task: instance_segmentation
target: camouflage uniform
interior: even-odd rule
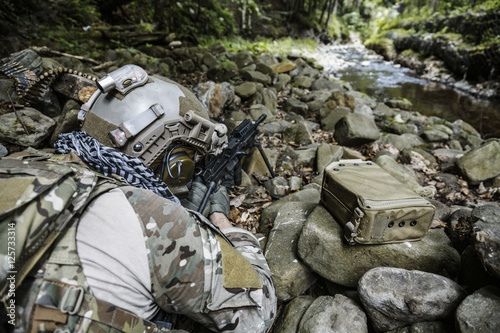
[[[254,236],[243,230],[232,228],[226,233],[235,246],[235,250],[218,235],[206,226],[204,217],[158,196],[150,191],[128,186],[120,188],[136,212],[145,236],[154,299],[161,308],[168,312],[183,314],[214,330],[229,332],[264,332],[271,324],[276,312],[276,298],[270,272],[259,245]],[[111,328],[128,332],[158,332],[161,328],[113,305],[96,299],[86,281],[76,247],[76,235],[77,219],[73,219],[70,227],[58,239],[52,252],[30,274],[16,293],[19,331],[23,331],[31,320],[31,332],[61,328],[81,332],[109,332]]]

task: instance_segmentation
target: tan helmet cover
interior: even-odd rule
[[[210,122],[207,111],[192,92],[175,82],[159,76],[148,76],[142,68],[134,65],[127,65],[98,80],[99,89],[81,109],[79,118],[83,123],[82,129],[104,145],[111,146],[122,152],[140,159],[145,165],[150,166],[172,142],[180,142],[191,146],[200,153],[205,154],[221,148],[227,143],[227,129],[224,125]]]

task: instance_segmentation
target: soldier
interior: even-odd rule
[[[98,80],[98,91],[82,106],[79,116],[83,131],[63,134],[55,145],[57,153],[76,155],[86,165],[99,173],[100,184],[109,183],[87,205],[77,220],[57,239],[53,248],[27,278],[31,291],[17,293],[18,312],[23,314],[17,323],[19,332],[29,326],[30,332],[90,332],[114,329],[121,331],[156,331],[172,327],[166,319],[169,314],[183,314],[213,331],[236,332],[265,332],[271,325],[276,313],[276,298],[270,271],[257,240],[250,232],[232,226],[228,219],[229,201],[226,188],[222,186],[210,196],[204,214],[196,213],[207,187],[193,180],[195,162],[203,154],[219,152],[227,141],[226,126],[209,121],[206,111],[194,95],[184,87],[166,79],[149,75],[138,66],[127,65]],[[112,178],[129,185],[116,187]]]

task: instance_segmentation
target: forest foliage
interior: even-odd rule
[[[132,26],[134,30],[145,34],[159,32],[189,44],[199,45],[214,40],[231,38],[237,36],[251,40],[258,37],[273,39],[289,37],[293,38],[314,37],[319,41],[328,42],[348,39],[349,31],[358,31],[364,39],[368,38],[381,26],[387,26],[403,20],[420,20],[437,15],[447,15],[454,12],[499,10],[500,0],[350,0],[154,0],[0,0],[0,31],[3,42],[8,42],[13,49],[15,43],[48,43],[64,51],[88,52],[90,47],[84,41],[89,38],[87,31],[93,28],[105,26]]]

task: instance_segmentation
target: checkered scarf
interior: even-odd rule
[[[98,172],[106,176],[117,175],[124,178],[127,182],[133,186],[150,190],[157,194],[178,204],[180,204],[179,200],[170,190],[167,185],[156,176],[151,168],[145,166],[138,158],[127,155],[109,147],[103,145],[83,131],[76,131],[69,133],[59,134],[58,139],[53,146],[56,148],[55,153],[66,154],[73,150],[86,164]]]

